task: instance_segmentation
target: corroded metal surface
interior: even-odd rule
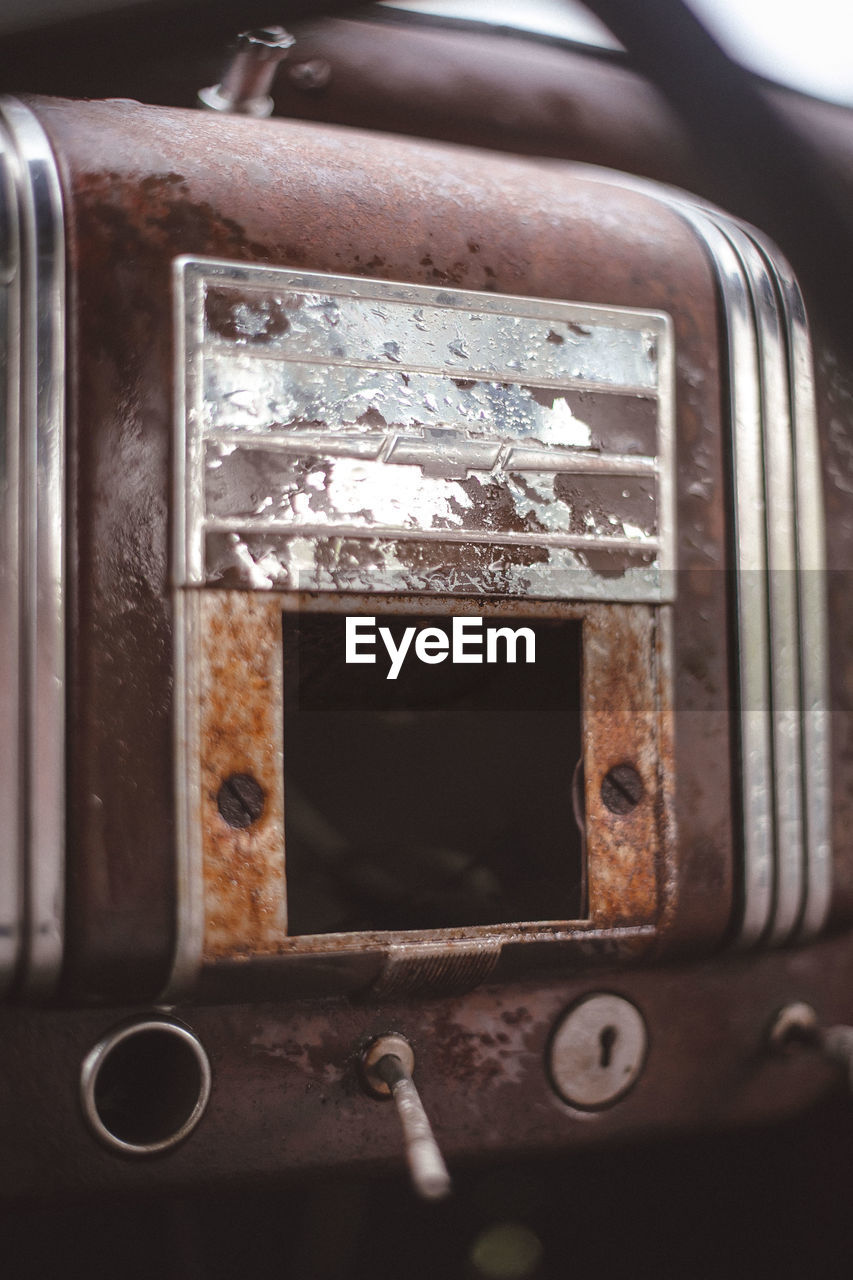
[[[364,1171],[403,1167],[394,1111],[379,1106],[362,1090],[360,1054],[375,1037],[395,1030],[413,1044],[423,1100],[452,1172],[465,1157],[592,1148],[599,1144],[774,1121],[810,1106],[844,1079],[816,1053],[773,1054],[767,1050],[766,1035],[780,1009],[795,998],[810,1003],[825,1025],[853,1020],[849,976],[853,953],[849,937],[828,940],[811,947],[689,965],[596,976],[541,976],[534,982],[482,987],[469,995],[394,1002],[257,1003],[181,1008],[180,1013],[210,1056],[214,1083],[207,1112],[190,1140],[160,1161],[132,1162],[110,1155],[89,1133],[79,1107],[76,1069],[90,1049],[126,1015],[128,1010],[1,1011],[0,1031],[16,1051],[4,1057],[0,1111],[5,1153],[0,1166],[0,1192],[8,1198],[102,1189],[133,1191],[222,1181],[347,1166]],[[546,1058],[550,1036],[561,1015],[578,1000],[602,989],[627,998],[640,1010],[649,1030],[649,1053],[643,1077],[616,1107],[583,1117],[556,1097],[547,1079]]]
[[[834,883],[834,916],[837,924],[853,919],[853,799],[853,436],[849,427],[853,417],[853,372],[848,353],[825,333],[817,345],[818,395],[827,525],[827,591],[829,606],[831,651],[830,680],[833,791],[832,836]]]
[[[70,396],[72,548],[70,729],[79,745],[71,762],[70,840],[80,855],[69,890],[70,990],[84,994],[157,991],[169,968],[174,924],[172,621],[166,516],[170,504],[171,264],[182,253],[311,270],[667,312],[674,322],[679,470],[677,500],[678,605],[672,623],[673,705],[679,753],[676,854],[665,883],[675,886],[660,943],[670,948],[705,947],[719,942],[731,913],[732,850],[723,488],[715,299],[709,269],[691,232],[654,199],[528,163],[307,125],[216,118],[121,103],[39,103],[36,107],[61,160],[75,296],[71,342],[76,352]],[[639,401],[633,411],[610,416],[613,445],[642,427]]]
[[[283,827],[281,685],[281,610],[272,602],[243,594],[205,593],[201,606],[201,661],[197,670],[201,744],[200,795],[188,799],[198,807],[202,831],[205,923],[203,952],[208,960],[220,956],[274,950],[286,935],[286,908]],[[234,775],[246,775],[257,781],[264,794],[261,817],[243,828],[228,825],[217,800],[224,781]]]
[[[679,358],[679,609],[670,617],[678,766],[662,776],[679,824],[675,858],[659,875],[661,948],[702,948],[718,943],[730,914],[732,845],[720,400],[713,287],[692,238],[649,201],[591,189],[576,175],[414,147],[271,125],[259,133],[125,104],[39,105],[63,160],[76,295],[73,336],[75,464],[68,489],[74,517],[71,717],[80,745],[72,769],[72,990],[102,999],[105,991],[153,992],[170,953],[171,813],[171,621],[164,527],[168,507],[171,355],[167,304],[169,262],[178,253],[209,254],[275,264],[668,310],[674,317]],[[357,1090],[357,1046],[394,1024],[423,1052],[429,1104],[453,1157],[502,1150],[541,1150],[676,1129],[775,1119],[814,1100],[833,1080],[828,1068],[807,1058],[782,1063],[762,1057],[762,1036],[777,1010],[794,997],[812,1002],[823,1019],[849,1020],[850,943],[836,939],[812,948],[702,967],[620,975],[619,990],[640,1005],[653,1035],[649,1071],[632,1096],[606,1117],[574,1122],[548,1094],[542,1071],[544,1045],[557,1016],[592,987],[566,978],[398,1006],[200,1008],[186,1013],[211,1050],[216,1078],[212,1108],[191,1144],[170,1158],[168,1177],[178,1183],[350,1163],[368,1167],[396,1158],[397,1136]],[[16,1050],[3,1063],[4,1192],[49,1194],[61,1188],[154,1187],[164,1170],[123,1167],[86,1141],[68,1067],[68,1053],[80,1059],[120,1014],[4,1013],[3,1036]],[[830,343],[821,355],[822,432],[829,522],[837,922],[853,914],[853,700],[849,411],[853,382]],[[566,943],[565,971],[598,962],[625,963],[649,945],[640,928],[621,930],[600,947],[594,929]],[[637,123],[610,79],[601,101],[619,102],[621,157],[637,155]],[[644,113],[640,141],[654,172],[672,156]],[[456,138],[463,113],[442,98],[437,117]],[[465,93],[490,101],[465,59]],[[246,965],[238,962],[232,992],[245,991]],[[556,111],[582,118],[590,99]],[[504,974],[520,949],[510,943],[501,958]],[[412,99],[411,66],[401,75],[406,101]],[[372,111],[375,97],[359,87],[358,100]],[[668,643],[662,625],[654,638],[658,651]],[[363,977],[379,973],[360,955]]]
[[[670,682],[670,673],[656,663],[655,613],[650,608],[594,606],[584,620],[584,657],[585,803],[590,917],[598,924],[613,926],[656,922],[659,896],[658,877],[661,870],[672,863],[671,847],[661,844],[661,835],[673,836],[660,779],[676,767],[671,752],[671,729],[660,742],[661,717],[660,688]],[[641,798],[627,813],[613,812],[606,803],[601,787],[610,770],[629,764],[643,784]]]
[[[652,606],[539,604],[539,614],[583,620],[583,741],[588,917],[580,920],[523,920],[488,926],[287,936],[282,743],[287,751],[287,724],[283,717],[282,666],[282,607],[301,598],[274,594],[207,590],[190,594],[199,601],[199,625],[188,659],[185,690],[188,724],[198,723],[198,732],[189,734],[181,773],[199,782],[200,802],[191,780],[185,797],[189,846],[200,843],[204,880],[203,927],[182,921],[187,940],[203,933],[205,959],[222,960],[253,956],[315,956],[321,969],[326,956],[376,951],[387,958],[377,988],[387,992],[431,986],[465,986],[490,974],[505,944],[570,945],[574,939],[590,959],[605,958],[630,937],[635,955],[653,944],[663,884],[678,880],[672,789],[664,782],[673,775],[672,726],[666,689],[672,683],[667,651],[657,640],[657,610]],[[266,796],[262,818],[245,828],[227,825],[216,802],[219,790],[229,777],[248,774],[258,780]],[[643,794],[630,813],[613,813],[603,801],[602,786],[610,769],[628,762],[639,774]],[[327,607],[348,611],[358,604],[374,609],[377,599],[329,597]],[[435,616],[458,611],[458,601],[433,599]],[[420,603],[411,597],[382,602],[386,611]],[[506,616],[503,602],[492,602],[487,614],[496,619]],[[519,603],[511,616],[524,616],[531,606]],[[573,782],[567,773],[562,782],[568,792]],[[447,949],[440,964],[435,948]]]

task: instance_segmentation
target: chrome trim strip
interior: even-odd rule
[[[21,343],[20,252],[16,187],[13,172],[14,160],[7,141],[0,132],[0,355],[0,549],[0,724],[6,744],[6,763],[0,771],[0,828],[4,833],[4,845],[0,859],[0,995],[4,994],[12,982],[19,959],[23,886],[21,788],[22,784],[20,663],[21,647],[20,624],[20,347]]]
[[[800,684],[802,715],[804,813],[806,837],[806,893],[799,935],[803,938],[815,937],[827,923],[832,897],[831,782],[828,610],[826,579],[826,535],[811,341],[803,299],[792,270],[778,250],[758,233],[751,232],[771,271],[784,308],[787,331],[792,412],[799,628],[800,634]]]
[[[775,286],[762,256],[746,231],[725,217],[714,218],[740,258],[751,295],[759,347],[764,449],[764,501],[767,554],[767,592],[771,665],[772,784],[775,821],[776,883],[774,919],[766,941],[779,944],[791,939],[800,920],[805,892],[805,856],[802,805],[803,767],[799,686],[800,652],[799,641],[794,476],[791,423],[791,395],[788,376],[787,345]]]
[[[674,602],[676,598],[677,540],[677,508],[676,475],[677,460],[675,387],[676,383],[676,358],[674,326],[671,316],[665,314],[666,342],[659,350],[658,410],[659,454],[658,477],[659,512],[658,519],[658,535],[660,543],[661,604]]]
[[[731,295],[731,249],[721,232],[736,246],[755,312],[753,319],[761,349],[762,392],[759,429],[763,432],[769,565],[763,567],[771,581],[767,594],[769,661],[772,665],[774,704],[773,720],[777,792],[788,785],[799,800],[777,794],[780,829],[771,847],[772,871],[780,877],[778,903],[772,905],[768,942],[815,938],[827,925],[832,900],[831,787],[828,606],[826,580],[826,531],[811,339],[803,301],[793,270],[775,245],[759,231],[678,190],[626,175],[601,175],[591,167],[586,177],[640,191],[677,211],[703,242],[719,285],[728,338],[732,406],[739,399],[750,370],[740,320],[741,303]],[[758,866],[750,855],[744,868],[746,905],[741,941],[754,943],[763,935],[759,923],[767,903],[764,876],[765,815],[743,806],[747,844],[758,839],[762,851]],[[802,833],[802,866],[798,871],[795,854],[788,841],[800,825]],[[796,656],[787,648],[794,633],[798,649]],[[759,831],[749,832],[750,818],[759,820]],[[748,760],[748,738],[744,737],[741,754]],[[737,514],[743,511],[742,495],[736,494]],[[779,366],[783,358],[787,385],[783,385]],[[793,529],[793,570],[789,570]],[[780,529],[775,518],[781,512],[784,527]],[[800,768],[795,768],[798,737]]]
[[[191,811],[192,797],[200,798],[200,701],[193,659],[199,645],[200,603],[197,592],[173,589],[174,683],[175,831],[176,880],[175,941],[171,973],[160,999],[169,1003],[190,993],[202,967],[205,918],[201,833]],[[188,405],[186,397],[187,327],[192,321],[194,335],[200,338],[202,318],[198,308],[187,307],[182,269],[176,264],[173,270],[173,313],[175,317],[174,439],[175,459],[184,459],[187,447],[186,430]],[[175,465],[173,479],[173,588],[184,581],[188,572],[185,518],[186,487],[182,465]]]
[[[174,592],[173,607],[175,677],[174,681],[175,821],[175,939],[172,969],[160,1000],[168,1004],[191,993],[202,967],[205,923],[204,876],[201,825],[197,815],[201,800],[200,694],[198,688],[197,665],[193,660],[200,642],[200,597],[197,591]]]
[[[383,528],[383,534],[402,542],[437,542],[451,544],[583,548],[589,546],[590,539],[582,535],[567,534],[503,532],[496,534],[439,529],[415,530],[390,525]],[[206,516],[204,533],[239,532],[270,534],[293,534],[294,526],[292,522],[276,519],[265,520],[249,517],[218,517]],[[375,537],[375,531],[368,527],[340,523],[330,532],[328,526],[306,523],[297,527],[298,535],[306,537],[337,537],[369,540]],[[627,550],[641,552],[659,552],[661,540],[651,536],[644,540],[629,537],[604,535],[595,540],[595,550]]]
[[[777,945],[819,934],[828,919],[832,893],[831,804],[825,532],[811,345],[802,297],[791,269],[777,248],[757,231],[714,210],[667,198],[704,241],[721,288],[729,341],[734,451],[735,542],[739,584],[737,612],[741,663],[741,721],[745,827],[744,910],[738,942],[748,946],[760,941]],[[761,702],[750,702],[743,678],[761,646],[766,652],[769,735],[766,740]],[[757,428],[763,456],[760,470],[756,464],[755,441],[744,436],[741,400],[753,375],[759,395]],[[755,576],[767,585],[753,590],[743,578],[744,570],[761,568],[748,546],[757,530],[748,510],[752,502],[760,516],[767,564]],[[751,376],[743,326],[752,323],[758,361]],[[755,783],[765,774],[773,812],[756,801]],[[730,252],[737,254],[741,285],[733,290]],[[772,897],[768,907],[765,865],[769,845]],[[743,314],[743,283],[753,312],[751,321]],[[759,690],[757,670],[749,684]]]
[[[21,582],[22,689],[26,731],[23,762],[26,883],[25,908],[26,937],[20,986],[26,995],[48,995],[58,976],[63,953],[64,905],[65,752],[64,497],[65,407],[64,373],[65,255],[62,199],[57,167],[46,135],[34,114],[15,99],[0,100],[0,121],[6,127],[15,155],[21,246],[22,327],[21,360],[20,536],[23,560]]]
[[[755,945],[769,929],[773,916],[776,876],[772,795],[772,736],[770,720],[770,650],[769,605],[766,580],[767,551],[764,491],[764,461],[758,345],[749,286],[740,259],[716,223],[699,208],[673,201],[675,208],[703,240],[718,278],[728,333],[735,561],[735,604],[739,642],[738,664],[743,816],[743,905],[738,938],[742,946]]]
[[[505,458],[499,457],[499,465],[513,472],[540,471],[572,475],[657,477],[659,466],[655,456],[620,454],[583,454],[579,452],[563,456],[538,447],[521,447],[513,445],[509,449]],[[354,453],[352,438],[341,439],[330,434],[267,431],[262,435],[250,437],[243,433],[218,429],[215,438],[216,446],[231,445],[245,451],[273,449],[277,452],[298,454],[307,450],[323,450],[326,455],[348,457]],[[370,460],[378,460],[387,444],[387,434],[377,432],[372,439],[368,432],[358,439],[358,456]]]
[[[778,792],[788,785],[799,801],[777,795],[780,830],[771,856],[780,878],[779,895],[767,941],[780,942],[815,937],[825,928],[833,895],[833,850],[831,846],[831,771],[829,669],[829,612],[826,595],[826,531],[811,342],[802,295],[790,265],[763,233],[676,189],[620,174],[618,183],[671,206],[701,238],[720,286],[724,316],[728,330],[733,400],[738,394],[734,384],[743,384],[744,351],[731,340],[730,269],[719,253],[720,230],[735,244],[749,288],[761,352],[762,391],[760,428],[764,435],[769,578],[767,609],[772,609],[769,654],[775,698],[774,729]],[[754,865],[747,859],[745,941],[756,941],[754,894],[765,900],[765,886],[754,883]],[[802,868],[787,838],[797,838],[796,803],[800,812]],[[797,618],[795,663],[789,650],[792,617]],[[600,176],[592,169],[587,176],[612,183],[613,175]],[[799,736],[799,770],[793,769]],[[776,526],[779,512],[784,518],[784,530]],[[780,361],[785,365],[785,384],[781,378]],[[799,907],[793,908],[799,882]]]

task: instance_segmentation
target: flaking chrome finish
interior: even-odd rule
[[[188,258],[175,263],[176,329],[183,333],[175,383],[187,385],[176,423],[176,575],[183,586],[242,586],[256,590],[328,590],[661,602],[674,596],[674,463],[672,334],[668,316],[656,313],[362,279]],[[647,429],[628,451],[614,449],[595,403],[577,410],[583,396],[610,402],[616,415],[639,403],[649,411]]]
[[[42,997],[50,993],[58,976],[63,954],[65,761],[65,586],[64,221],[59,177],[50,143],[34,114],[20,102],[6,98],[0,102],[6,233],[9,239],[3,295],[6,349],[3,511],[3,710],[11,756],[1,802],[7,836],[0,891],[4,949],[0,956],[0,984],[14,974],[23,994]]]

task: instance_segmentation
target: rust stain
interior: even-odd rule
[[[281,704],[281,610],[275,600],[259,599],[249,593],[204,593],[202,603],[202,646],[200,680],[201,716],[201,811],[205,905],[205,954],[207,958],[274,951],[286,934],[286,902],[284,869]],[[259,819],[242,830],[228,825],[220,814],[217,799],[222,782],[232,774],[248,774],[256,779],[264,791],[264,809]]]
[[[584,621],[584,755],[589,901],[589,914],[594,924],[611,927],[655,923],[659,899],[658,866],[661,850],[659,815],[668,805],[662,790],[662,774],[674,768],[672,760],[660,760],[658,665],[656,661],[656,611],[646,606],[591,606]],[[629,813],[612,813],[602,799],[601,784],[610,769],[622,764],[631,764],[642,780],[643,796]]]
[[[297,603],[305,608],[314,597],[211,591],[202,592],[201,691],[202,819],[206,917],[205,954],[210,959],[256,955],[315,954],[379,951],[397,957],[392,986],[431,985],[431,974],[421,973],[424,943],[452,958],[460,944],[472,943],[496,959],[503,944],[546,944],[588,953],[606,952],[610,943],[643,952],[653,940],[660,904],[670,898],[675,864],[672,804],[674,765],[668,693],[669,653],[659,634],[659,610],[646,606],[582,605],[475,602],[470,610],[494,616],[576,616],[584,619],[584,721],[589,901],[589,919],[422,931],[327,935],[307,938],[287,937],[282,752],[286,728],[281,721],[282,609]],[[217,795],[223,780],[235,772],[256,776],[267,797],[262,818],[244,830],[229,827],[218,812]],[[642,778],[644,795],[631,814],[612,814],[601,799],[601,780],[611,767],[630,762]],[[417,597],[385,601],[326,599],[327,607],[349,610],[363,604],[397,613],[425,606]],[[435,613],[456,612],[459,603],[447,599],[430,602]],[[492,964],[472,977],[482,981]]]
[[[658,916],[658,932],[663,938],[669,933],[677,910],[681,878],[677,850],[678,830],[676,818],[676,788],[677,772],[673,664],[673,607],[666,606],[657,611],[654,642],[655,681],[658,706],[657,725],[657,770],[658,792],[655,803],[658,838],[658,856],[657,867],[660,902]]]
[[[36,105],[61,164],[66,190],[69,257],[75,280],[70,332],[70,501],[77,515],[69,713],[77,747],[69,764],[69,837],[85,853],[69,886],[69,982],[87,1000],[113,992],[144,964],[157,970],[138,990],[159,991],[172,928],[171,677],[167,519],[171,489],[171,262],[184,253],[421,283],[452,278],[470,288],[668,311],[675,321],[677,360],[679,589],[673,632],[673,689],[679,738],[677,805],[680,845],[674,852],[662,825],[669,801],[661,801],[657,829],[659,921],[675,944],[702,950],[719,944],[730,913],[733,872],[725,573],[725,480],[715,287],[703,249],[676,215],[645,195],[587,179],[579,172],[342,129],[160,109],[127,102],[41,102]],[[257,856],[244,853],[257,833],[223,833],[209,799],[215,760],[226,766],[226,741],[207,744],[203,814],[212,910],[207,949],[215,956],[294,946],[279,928],[260,929],[267,898]],[[592,445],[647,453],[654,428],[654,405],[645,399],[617,404],[584,391],[569,403],[573,413],[601,418]],[[834,573],[830,588],[838,637],[852,634],[844,569],[852,525],[829,441],[826,461]],[[642,943],[573,924],[560,943],[575,968]],[[853,734],[842,712],[835,716],[836,835],[849,828]],[[504,601],[469,604],[485,615],[546,616],[558,613],[549,602]],[[839,861],[838,910],[853,914],[853,871]],[[435,601],[396,598],[367,611],[429,612]],[[608,878],[591,867],[592,909],[606,908]],[[833,664],[835,704],[847,707],[848,668]],[[844,402],[833,393],[821,408],[825,439]],[[674,763],[660,729],[658,774],[674,779]],[[225,901],[243,900],[244,924],[227,919]],[[590,859],[616,859],[618,851],[594,841]],[[646,867],[644,911],[653,899],[654,874]],[[275,876],[283,875],[281,847],[269,854]],[[270,328],[264,317],[249,317],[260,340]],[[254,895],[229,883],[255,875]],[[600,701],[590,695],[587,724],[593,729]],[[598,793],[588,778],[590,823]],[[387,946],[388,938],[357,944],[359,950]],[[618,823],[643,830],[638,812]]]

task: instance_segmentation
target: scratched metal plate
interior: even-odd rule
[[[176,306],[179,343],[178,583],[261,589],[436,593],[656,602],[672,598],[674,580],[672,346],[669,318],[664,314],[465,292],[184,257],[176,263]]]

